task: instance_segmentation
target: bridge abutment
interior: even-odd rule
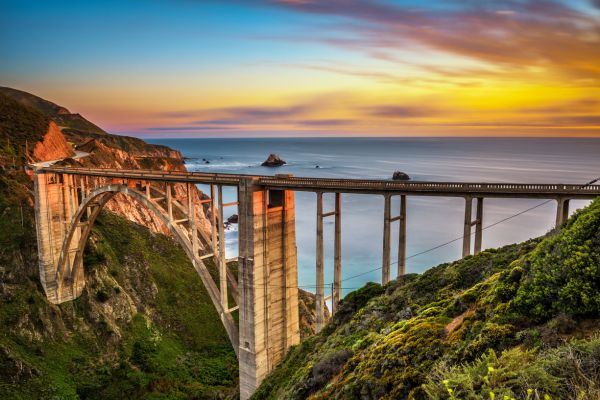
[[[63,285],[60,291],[57,276],[57,272],[63,244],[68,232],[70,221],[79,203],[79,195],[72,175],[39,173],[37,171],[34,175],[35,195],[35,211],[38,247],[38,252],[40,275],[40,280],[49,301],[56,304],[71,300],[79,296],[85,284],[83,276],[83,268],[73,268],[76,275],[72,275],[72,270],[65,271],[65,277],[71,284]],[[81,234],[81,227],[77,226],[73,231],[73,239],[69,248],[63,257],[76,261],[81,266],[82,258],[76,258]],[[68,261],[67,265],[74,265]]]
[[[240,399],[248,399],[266,376],[284,356],[288,348],[300,342],[298,309],[297,264],[295,230],[294,192],[285,190],[267,190],[257,185],[255,179],[241,179],[239,187],[239,240],[238,277],[240,300],[239,325],[239,353]]]

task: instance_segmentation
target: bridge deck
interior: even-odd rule
[[[187,182],[199,184],[216,184],[230,186],[238,186],[241,180],[245,178],[253,178],[257,180],[257,184],[271,189],[284,189],[298,191],[379,194],[401,194],[425,196],[453,196],[457,197],[472,196],[476,197],[545,198],[566,197],[576,199],[592,199],[600,195],[600,185],[568,184],[559,183],[553,184],[493,183],[448,182],[402,181],[362,179],[312,178],[279,175],[274,176],[215,173],[142,170],[101,169],[60,167],[48,167],[40,170],[48,172],[112,178],[135,179],[153,181]]]

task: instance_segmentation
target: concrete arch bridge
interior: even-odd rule
[[[465,201],[463,256],[471,254],[472,235],[474,230],[474,254],[481,250],[483,223],[483,203],[485,198],[493,197],[553,199],[557,201],[556,224],[560,225],[568,217],[569,199],[592,199],[600,195],[600,185],[477,183],[445,182],[406,182],[373,180],[305,178],[283,175],[269,176],[57,167],[40,167],[34,170],[36,219],[39,259],[40,279],[49,301],[57,304],[77,298],[84,288],[83,252],[94,222],[106,203],[118,193],[127,196],[159,217],[186,252],[205,287],[220,317],[239,360],[241,399],[248,399],[267,374],[284,356],[289,347],[299,343],[298,285],[295,229],[294,191],[308,191],[316,193],[317,204],[316,255],[316,304],[317,330],[323,327],[325,301],[323,247],[323,219],[331,217],[335,218],[334,241],[334,279],[331,297],[334,313],[341,298],[342,265],[341,250],[341,194],[348,193],[384,196],[384,210],[382,284],[390,280],[391,223],[399,222],[398,275],[406,273],[406,205],[408,196],[440,196],[463,197]],[[239,257],[237,277],[228,269],[224,244],[223,208],[229,206],[238,206]],[[200,207],[210,210],[212,229],[209,235],[198,226]],[[223,186],[234,186],[239,198],[234,203],[223,203]],[[210,199],[197,198],[193,189],[196,184],[211,185]],[[325,213],[323,209],[323,193],[335,193],[335,209]],[[218,279],[214,280],[203,261],[212,258],[218,270]],[[400,208],[397,216],[392,216],[391,201],[392,196],[400,196]],[[185,185],[186,196],[174,195],[174,185]],[[472,209],[474,198],[476,202],[475,220]],[[238,324],[231,315],[239,312]]]

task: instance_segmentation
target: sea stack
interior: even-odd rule
[[[281,166],[286,164],[286,162],[277,155],[272,153],[268,157],[261,165],[263,166],[272,167],[276,167]]]
[[[411,179],[409,175],[401,171],[395,171],[393,174],[392,179],[395,180],[404,181],[409,180]]]

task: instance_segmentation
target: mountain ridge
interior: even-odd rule
[[[148,168],[162,170],[186,170],[182,154],[165,146],[154,146],[135,138],[119,137],[104,133],[62,132],[51,117],[0,92],[0,367],[0,398],[20,399],[45,398],[77,399],[176,398],[224,399],[237,397],[237,359],[212,303],[186,254],[172,238],[161,233],[163,229],[148,212],[124,198],[116,198],[99,217],[93,229],[84,254],[86,285],[81,298],[59,305],[49,304],[39,281],[33,201],[33,184],[24,167],[31,161],[70,155],[73,149],[83,149],[91,154],[79,160],[67,159],[68,164],[101,168]],[[306,303],[303,309],[303,334],[314,332],[314,307],[310,305],[311,295],[305,295]],[[201,209],[203,227],[210,230],[210,221]],[[215,266],[206,259],[209,270],[216,274]],[[54,111],[64,109],[53,103]],[[55,147],[60,142],[66,148]]]

